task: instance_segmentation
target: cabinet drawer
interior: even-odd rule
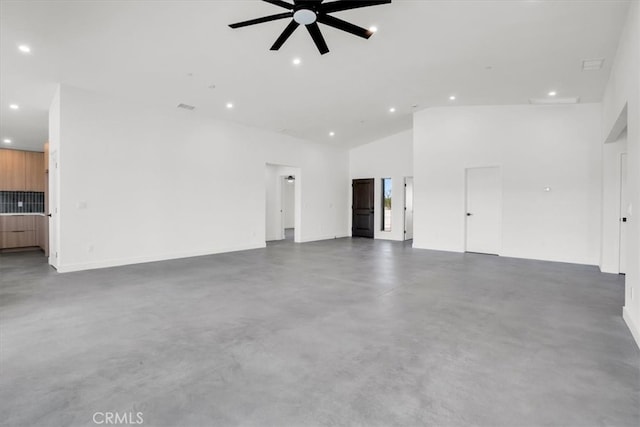
[[[37,246],[36,234],[35,230],[29,230],[27,231],[16,231],[4,232],[0,233],[1,237],[1,244],[2,249],[9,248],[17,248],[26,247]]]
[[[0,216],[0,232],[27,231],[36,230],[36,216],[30,215],[11,215],[9,216]]]

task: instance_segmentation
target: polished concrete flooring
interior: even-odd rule
[[[88,426],[95,412],[142,413],[145,426],[544,426],[640,426],[640,353],[622,319],[623,277],[601,274],[596,267],[418,250],[402,243],[359,239],[340,239],[306,244],[276,242],[265,249],[59,275],[48,268],[40,254],[0,254],[0,323],[1,351],[0,424],[10,426]]]

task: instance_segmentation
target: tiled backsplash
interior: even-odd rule
[[[10,191],[0,191],[0,213],[44,213],[44,192],[32,192]]]

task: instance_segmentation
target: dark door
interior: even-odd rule
[[[357,237],[365,237],[374,238],[374,179],[354,179],[352,185],[353,191],[352,214],[352,236]]]

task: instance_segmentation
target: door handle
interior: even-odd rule
[[[466,215],[467,216],[472,216],[472,213],[467,212]]]
[[[50,213],[45,216],[49,217],[52,217],[52,214]]]
[[[621,218],[621,222],[627,222],[627,218],[626,217],[622,217],[624,218]]]

